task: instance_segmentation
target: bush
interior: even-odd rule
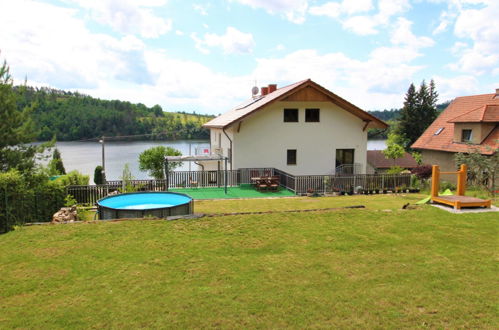
[[[421,180],[426,180],[432,177],[432,166],[430,165],[422,165],[412,169],[411,172],[412,174],[416,175],[417,178]]]
[[[28,222],[48,222],[52,220],[52,215],[64,205],[65,191],[64,187],[57,183],[47,180],[39,182],[36,186],[32,187],[24,176],[16,170],[11,170],[0,174],[0,233],[7,232],[17,225],[21,225]]]
[[[67,174],[58,178],[55,182],[59,183],[60,184],[65,187],[71,185],[88,185],[89,183],[89,176],[87,175],[82,174],[76,170],[73,170]]]
[[[389,174],[399,174],[403,172],[405,170],[399,166],[391,166],[387,171],[386,173]]]
[[[103,167],[99,165],[99,166],[96,167],[94,171],[94,183],[97,185],[103,184],[104,182],[103,171]]]
[[[441,181],[440,186],[440,191],[444,191],[448,189],[451,190],[456,190],[456,185],[452,183],[445,181]]]

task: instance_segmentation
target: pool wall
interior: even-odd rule
[[[179,193],[168,192],[167,194],[184,196],[189,197],[190,201],[182,204],[166,207],[146,209],[133,209],[113,208],[101,205],[100,202],[115,197],[121,196],[121,198],[126,195],[147,194],[156,193],[154,192],[139,192],[135,193],[127,193],[106,197],[97,202],[99,218],[101,220],[132,218],[139,218],[150,217],[165,218],[169,216],[194,214],[194,200],[187,195]],[[164,194],[167,192],[155,192],[159,194]]]

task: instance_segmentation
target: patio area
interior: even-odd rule
[[[225,199],[248,198],[284,197],[296,196],[293,192],[281,187],[275,191],[257,191],[252,185],[246,184],[241,184],[240,186],[227,188],[227,194],[225,194],[223,187],[191,188],[181,188],[169,189],[169,191],[186,194],[195,199]]]

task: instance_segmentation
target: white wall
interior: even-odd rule
[[[211,128],[210,131],[210,143],[211,153],[215,153],[215,149],[221,147],[222,149],[222,154],[227,157],[229,157],[230,141],[224,133],[222,129]],[[218,166],[218,161],[204,161],[199,163],[204,164],[204,170],[217,170]],[[233,132],[231,128],[225,130],[228,136],[233,140]],[[231,169],[231,164],[228,162],[228,168]],[[221,169],[224,165],[224,162],[221,162]],[[236,169],[235,167],[232,169]]]
[[[260,167],[273,167],[296,175],[331,174],[334,170],[336,149],[355,149],[355,163],[362,164],[362,172],[365,173],[366,165],[367,131],[363,131],[364,122],[359,118],[329,102],[276,102],[243,120],[238,133],[236,124],[229,129],[233,143],[233,168]],[[283,108],[299,108],[299,123],[283,122]],[[320,108],[320,122],[305,122],[305,108]],[[286,165],[287,149],[297,149],[297,165]],[[217,130],[212,129],[212,146],[214,146],[213,134],[218,134]]]

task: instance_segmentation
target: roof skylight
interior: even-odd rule
[[[434,134],[434,135],[438,135],[443,131],[444,127],[440,127]]]

